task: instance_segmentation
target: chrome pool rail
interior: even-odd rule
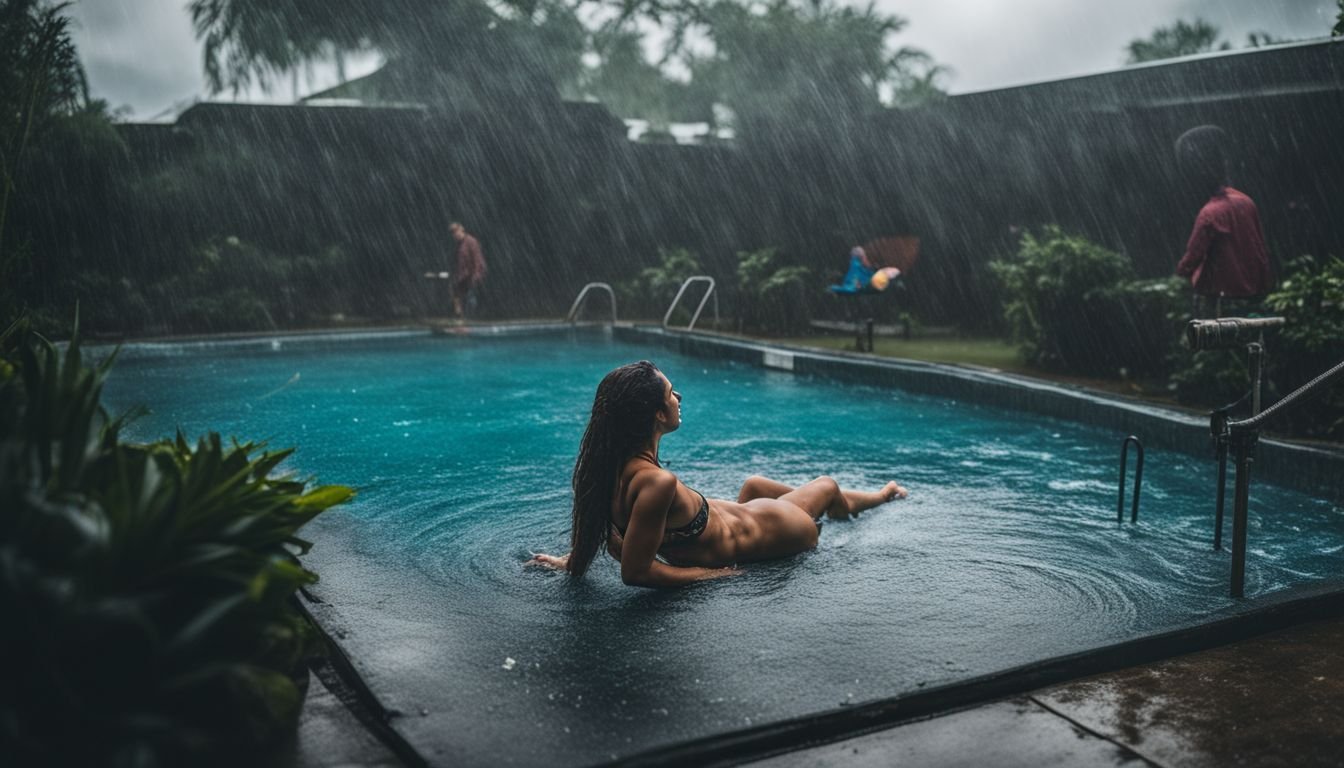
[[[1130,435],[1123,439],[1119,465],[1119,487],[1117,511],[1117,524],[1123,524],[1124,512],[1126,467],[1129,447],[1132,443],[1137,448],[1134,482],[1131,520],[1131,524],[1137,523],[1144,459],[1144,448],[1142,443],[1136,435]]]
[[[614,326],[617,321],[617,305],[615,293],[609,283],[602,282],[589,282],[580,291],[570,308],[565,321],[571,323],[577,323],[579,313],[590,291],[597,289],[603,290],[609,295],[611,304],[611,322]]]
[[[672,315],[689,286],[698,282],[707,282],[708,286],[688,325],[680,330],[688,331],[693,330],[707,302],[712,296],[714,300],[714,306],[715,328],[717,329],[720,323],[718,298],[715,292],[716,283],[712,277],[704,275],[696,275],[688,278],[684,281],[666,312],[662,322],[662,329],[667,330],[674,330],[669,327],[669,322]]]
[[[1211,417],[1211,429],[1228,443],[1233,454],[1236,468],[1234,487],[1234,499],[1230,593],[1233,598],[1244,597],[1244,586],[1249,486],[1252,457],[1263,424],[1287,410],[1291,406],[1313,395],[1344,377],[1344,360],[1264,410],[1243,420],[1227,421],[1225,414],[1215,412]]]

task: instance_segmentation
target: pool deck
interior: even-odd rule
[[[1012,766],[1137,765],[1176,766],[1339,766],[1344,759],[1344,618],[1296,626],[1222,647],[1040,689],[1027,694],[772,757],[751,764],[775,768],[981,765]],[[330,674],[314,675],[298,733],[263,764],[269,768],[332,766],[389,766],[435,764],[432,759],[403,759],[377,740],[343,702],[349,698]],[[324,680],[339,691],[332,694]]]
[[[782,768],[807,766],[954,765],[1041,766],[1149,764],[1160,766],[1339,766],[1344,759],[1344,618],[1294,627],[1222,647],[1037,690],[1026,695],[825,745],[780,755],[754,764]]]

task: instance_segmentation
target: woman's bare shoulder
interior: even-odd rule
[[[642,467],[636,469],[629,479],[628,488],[636,495],[650,493],[656,495],[671,494],[675,492],[678,482],[676,475],[666,469],[653,467],[646,464]]]

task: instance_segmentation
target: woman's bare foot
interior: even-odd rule
[[[908,494],[907,489],[893,481],[888,483],[881,490],[872,492],[843,490],[845,505],[834,505],[826,510],[826,514],[832,519],[844,519],[857,516],[865,511],[895,500],[906,498]]]
[[[885,485],[880,492],[885,500],[889,502],[898,499],[905,499],[908,495],[908,490],[894,481],[891,481]]]

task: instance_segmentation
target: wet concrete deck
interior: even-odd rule
[[[1344,764],[1344,618],[1290,628],[1223,647],[1038,690],[1025,695],[757,761],[751,764],[773,768],[994,765],[1004,767],[1049,766],[1338,766]],[[273,768],[332,766],[386,767],[408,765],[366,730],[338,696],[330,692],[319,675],[314,675],[299,732],[264,764]]]
[[[997,765],[1002,766],[1130,765],[1189,766],[1344,766],[1344,618],[1295,627],[1219,648],[1042,689],[1028,695],[771,758],[752,765],[774,767],[916,765],[923,766]]]

